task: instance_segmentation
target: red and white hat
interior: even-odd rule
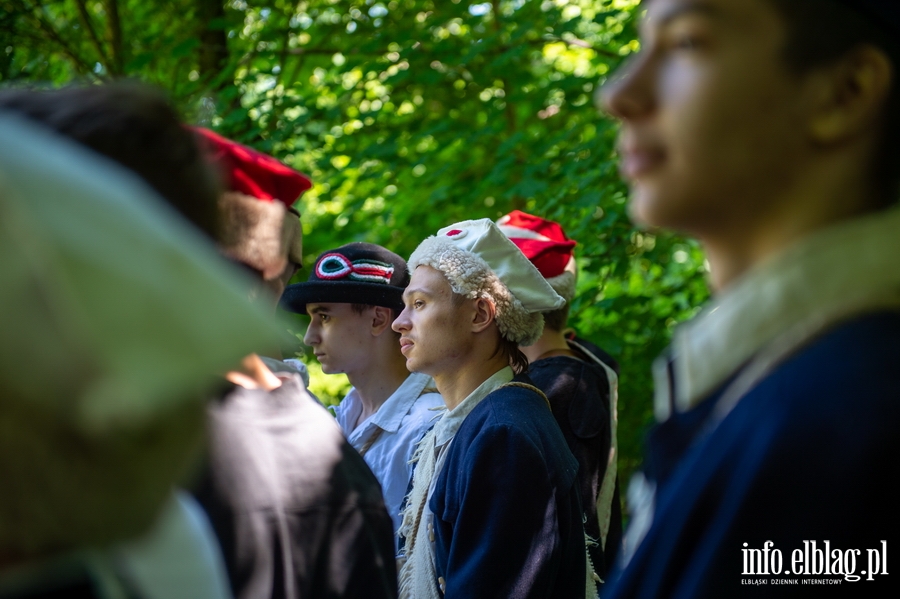
[[[217,165],[225,178],[227,190],[219,200],[220,223],[219,246],[227,255],[263,273],[265,279],[272,279],[284,271],[288,260],[299,264],[302,257],[302,239],[299,219],[289,216],[289,210],[302,193],[313,186],[309,177],[291,168],[272,157],[218,135],[208,129],[193,128],[198,135],[200,145],[209,159]]]
[[[525,255],[544,277],[557,293],[570,302],[575,295],[576,265],[573,252],[576,242],[568,238],[559,224],[518,210],[514,211],[498,219],[497,224],[500,229]]]

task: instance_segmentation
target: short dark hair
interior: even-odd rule
[[[221,189],[217,172],[204,158],[192,132],[184,126],[178,113],[163,93],[155,88],[129,81],[108,84],[72,87],[55,90],[0,90],[0,110],[16,113],[37,122],[111,159],[137,174],[182,215],[213,239],[218,239],[218,213],[217,204]]]
[[[786,20],[787,40],[782,53],[789,69],[796,74],[805,74],[811,70],[835,61],[861,45],[871,45],[883,51],[892,63],[891,90],[883,111],[884,122],[878,155],[873,170],[881,207],[897,202],[900,197],[900,48],[895,39],[896,35],[874,20],[866,17],[847,3],[834,0],[769,0]]]
[[[560,332],[565,329],[568,321],[569,313],[569,303],[567,302],[562,308],[542,313],[544,320],[544,326],[554,331]]]
[[[362,314],[367,310],[371,308],[378,307],[371,304],[351,303],[351,309],[354,313],[358,314]],[[399,316],[399,312],[393,308],[388,308],[391,312],[391,317],[392,323]]]

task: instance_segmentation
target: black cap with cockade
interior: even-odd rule
[[[378,245],[359,242],[354,242],[323,253],[318,257],[307,282],[288,285],[280,300],[281,307],[289,312],[305,313],[307,303],[353,303],[388,307],[399,310],[403,309],[402,294],[410,279],[406,263],[400,256]]]

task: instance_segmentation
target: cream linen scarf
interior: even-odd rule
[[[407,540],[405,551],[406,556],[399,565],[399,595],[401,599],[441,599],[436,583],[437,576],[431,540],[433,532],[428,530],[429,524],[425,515],[430,487],[435,474],[437,456],[434,427],[421,440],[411,461],[416,464],[412,487],[404,513],[399,534]]]

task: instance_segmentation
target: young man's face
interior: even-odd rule
[[[641,50],[601,92],[604,109],[622,121],[619,146],[622,174],[631,182],[631,216],[640,223],[690,232],[701,237],[764,214],[790,187],[794,174],[802,165],[805,140],[802,129],[803,102],[800,79],[789,74],[781,54],[787,34],[781,16],[767,0],[651,0],[641,24]]]
[[[365,342],[371,339],[372,308],[368,308],[361,314],[354,311],[349,303],[309,303],[306,308],[311,320],[304,338],[304,343],[312,347],[317,358],[326,374],[343,373],[352,373],[364,371],[369,361],[370,345]]]
[[[454,368],[469,351],[471,337],[465,301],[458,306],[452,301],[453,292],[446,278],[437,270],[427,266],[418,266],[412,274],[410,283],[404,293],[405,308],[394,322],[392,328],[401,335],[400,341],[401,351],[407,360],[407,368],[412,372],[421,372],[434,376],[439,376]]]

